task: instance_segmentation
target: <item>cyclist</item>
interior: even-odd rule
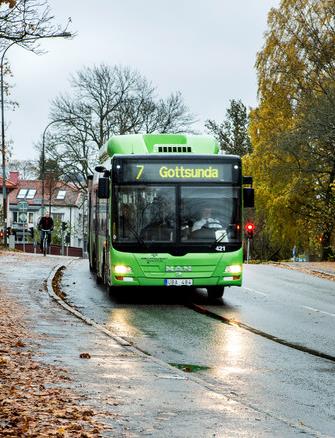
[[[43,242],[45,234],[46,233],[47,233],[48,245],[49,248],[51,241],[51,233],[54,227],[54,223],[48,212],[46,212],[42,218],[40,220],[38,225],[38,229],[41,230],[41,234],[40,247],[42,253],[43,251]]]

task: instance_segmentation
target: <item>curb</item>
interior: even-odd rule
[[[60,269],[66,268],[66,266],[61,264],[54,267],[50,273],[47,280],[47,291],[50,297],[54,300],[61,306],[73,315],[85,323],[95,328],[112,339],[120,345],[135,354],[159,365],[169,371],[173,371],[173,374],[178,376],[184,380],[191,380],[212,391],[217,392],[203,381],[193,376],[185,376],[184,372],[163,361],[148,354],[122,338],[118,336],[100,324],[97,323],[93,320],[85,316],[67,303],[54,292],[52,283],[55,276]]]
[[[104,327],[89,318],[86,317],[74,308],[69,305],[54,292],[52,283],[55,276],[60,269],[66,268],[66,265],[57,265],[51,272],[47,280],[47,291],[50,297],[53,299],[64,308],[72,314],[87,324],[96,328],[105,334],[113,339],[122,346],[130,348],[131,344],[120,337],[111,333],[111,332]]]

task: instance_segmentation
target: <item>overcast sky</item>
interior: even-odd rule
[[[69,77],[84,66],[91,66],[102,63],[129,66],[136,69],[156,86],[159,96],[164,97],[177,90],[181,91],[185,102],[199,120],[197,130],[203,129],[204,121],[209,118],[222,122],[230,99],[241,99],[248,107],[257,105],[257,84],[254,66],[256,53],[263,46],[267,15],[270,8],[279,6],[279,0],[171,0],[167,1],[149,0],[101,0],[97,2],[88,1],[49,0],[50,5],[58,23],[65,23],[70,16],[72,21],[70,30],[78,32],[76,38],[67,42],[59,39],[43,42],[43,47],[49,52],[39,56],[14,46],[7,53],[14,74],[12,96],[21,105],[15,112],[7,111],[5,117],[9,127],[7,136],[14,141],[13,150],[14,158],[37,158],[34,145],[40,137],[49,119],[50,102],[59,94],[69,89]]]

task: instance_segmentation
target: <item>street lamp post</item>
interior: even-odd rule
[[[2,54],[0,62],[0,87],[1,109],[1,128],[2,150],[2,172],[3,184],[2,188],[3,198],[3,215],[4,231],[6,231],[7,221],[7,201],[6,178],[6,161],[5,138],[5,127],[4,104],[4,74],[3,69],[4,59],[7,52],[9,48],[16,44],[20,43],[21,41],[15,40],[5,48]],[[42,37],[39,39],[58,38],[68,38],[72,37],[72,33],[66,31],[61,33]],[[29,38],[24,42],[34,42],[39,38]],[[7,244],[7,234],[8,233],[4,232],[4,241],[5,247]]]
[[[41,161],[42,161],[41,165],[41,169],[42,189],[41,211],[42,215],[44,214],[45,202],[45,150],[45,141],[46,133],[49,127],[54,124],[64,122],[71,119],[55,119],[57,120],[53,120],[47,124],[43,132],[42,137],[42,148]]]
[[[77,116],[73,118],[69,117],[62,119],[60,119],[52,120],[45,128],[42,135],[42,153],[41,157],[42,161],[41,166],[42,191],[42,198],[41,207],[42,213],[43,215],[45,204],[44,200],[45,188],[45,141],[46,133],[49,127],[54,124],[56,123],[69,122],[74,122],[76,118],[77,118],[81,119],[85,121],[85,119],[83,119],[79,116]],[[83,159],[79,159],[79,161],[85,161],[87,166],[87,158]]]
[[[1,136],[2,142],[1,140],[2,148],[2,178],[3,182],[2,186],[3,202],[3,213],[4,235],[4,241],[5,247],[7,244],[7,234],[6,230],[7,226],[7,200],[6,177],[6,161],[5,138],[5,130],[4,107],[4,80],[3,78],[4,74],[3,69],[4,71],[4,59],[5,55],[9,48],[15,44],[15,41],[7,46],[3,53],[1,57],[0,72],[0,81],[1,115]]]
[[[45,203],[44,199],[45,193],[45,141],[46,133],[49,127],[54,124],[57,123],[64,121],[60,119],[61,120],[54,120],[49,123],[48,123],[43,132],[42,137],[42,150],[41,161],[42,159],[41,168],[42,189],[41,212],[43,216],[44,213]]]

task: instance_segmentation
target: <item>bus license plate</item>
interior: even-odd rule
[[[191,279],[165,279],[165,285],[168,286],[192,286],[193,282],[193,280]]]

